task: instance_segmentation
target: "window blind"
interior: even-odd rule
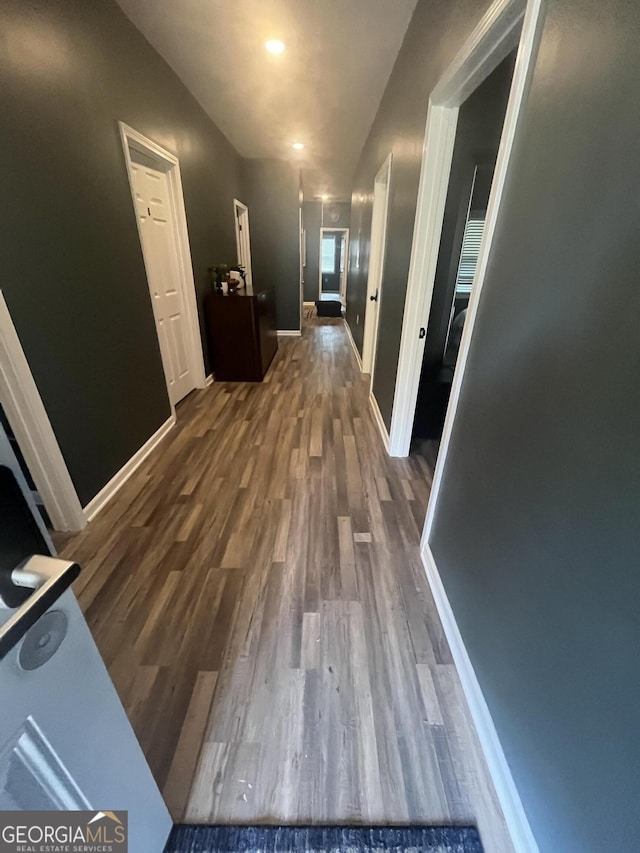
[[[465,228],[461,253],[456,281],[456,294],[470,294],[476,269],[485,223],[484,215],[471,214],[467,222]]]
[[[336,245],[334,236],[327,237],[323,236],[322,241],[322,255],[321,272],[332,274],[335,272],[335,255]]]

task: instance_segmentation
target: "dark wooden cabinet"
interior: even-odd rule
[[[266,290],[258,290],[247,287],[235,293],[223,294],[211,293],[205,299],[205,313],[208,339],[213,369],[217,380],[228,381],[262,381],[277,349],[277,334],[272,293]]]

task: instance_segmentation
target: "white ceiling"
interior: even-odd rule
[[[117,0],[127,15],[171,66],[242,156],[300,160],[306,200],[326,192],[333,198],[350,199],[352,175],[378,107],[417,0]],[[286,50],[277,57],[264,50],[264,41],[275,38],[285,41]],[[305,143],[305,150],[299,153],[290,148],[296,139]]]

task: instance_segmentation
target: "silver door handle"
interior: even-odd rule
[[[33,555],[11,572],[11,580],[17,586],[35,590],[0,629],[0,661],[10,652],[44,613],[48,610],[79,575],[80,568],[78,564],[61,559],[40,555]]]

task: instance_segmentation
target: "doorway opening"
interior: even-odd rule
[[[340,301],[344,307],[346,300],[347,272],[349,228],[335,228],[321,227],[320,232],[320,278],[319,299],[323,301],[332,300]]]
[[[194,389],[206,387],[202,342],[200,331],[179,164],[177,157],[121,122],[120,125],[122,142],[158,337],[170,404],[175,415],[175,405]]]
[[[234,215],[236,234],[237,253],[238,263],[245,270],[246,282],[250,289],[252,282],[250,241],[249,220],[249,215],[247,206],[234,198]]]
[[[393,155],[389,154],[376,176],[374,184],[374,197],[372,215],[371,244],[365,315],[363,346],[362,372],[370,374],[370,386],[372,390],[378,337],[378,325],[382,296],[382,288],[386,242],[392,159]]]
[[[456,317],[455,294],[445,315],[446,329],[443,359],[451,337],[460,334],[440,445],[432,481],[420,549],[424,567],[481,744],[515,850],[538,850],[492,719],[442,583],[431,546],[433,524],[437,514],[440,491],[477,314],[522,105],[535,58],[546,5],[540,0],[494,0],[473,32],[459,50],[430,95],[415,220],[389,441],[390,456],[405,456],[409,454],[440,249],[459,115],[465,102],[515,49],[517,53],[481,234],[471,215],[477,200],[472,193],[483,179],[479,166],[487,165],[480,159],[473,163],[473,174],[462,231],[462,244],[467,235],[466,256],[475,238],[480,245],[473,259],[474,271],[469,285],[470,269],[466,270],[466,285],[470,290],[465,314],[454,329]],[[455,286],[464,297],[465,265],[457,259]],[[457,201],[464,211],[464,196]]]
[[[42,497],[39,492],[18,441],[0,400],[0,442],[4,447],[5,458],[13,462],[13,468],[18,468],[23,477],[29,494],[38,513],[39,518],[48,531],[53,531],[54,527]]]
[[[421,455],[434,471],[474,280],[480,250],[495,167],[513,76],[516,54],[514,49],[460,106],[429,315],[427,326],[411,441],[411,455]]]
[[[46,526],[57,531],[81,531],[86,524],[86,518],[40,395],[2,292],[0,290],[0,408],[2,415],[0,422],[0,443],[4,460],[10,460],[8,465],[23,484],[29,500],[42,522],[42,530],[46,532]],[[42,511],[35,510],[35,492]]]
[[[481,238],[474,277],[459,343],[427,514],[427,528],[433,515],[478,306],[483,285],[522,103],[538,42],[537,35],[544,17],[542,0],[495,0],[461,48],[432,91],[429,100],[411,255],[389,437],[389,451],[391,456],[409,456],[424,356],[426,333],[429,322],[459,116],[463,105],[512,51],[516,51],[516,59]]]

